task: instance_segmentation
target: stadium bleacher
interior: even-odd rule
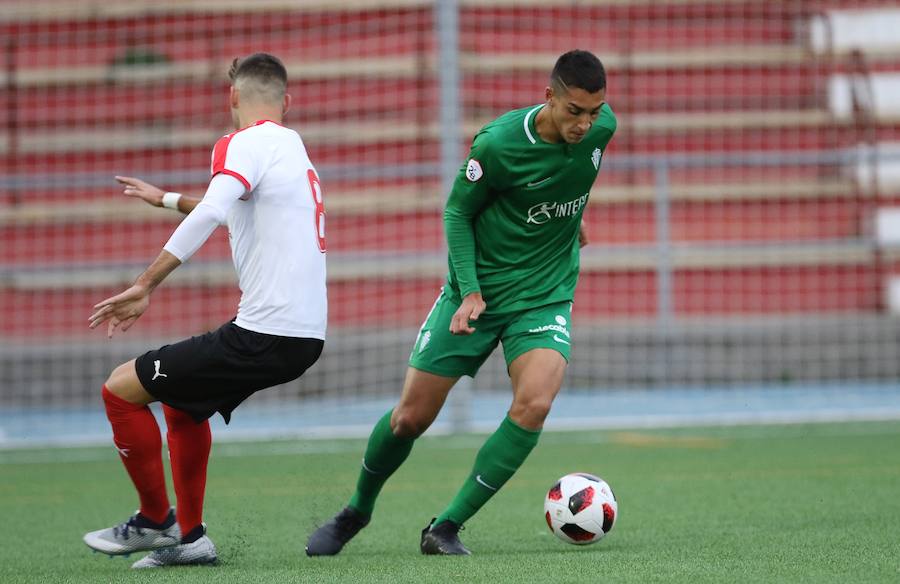
[[[0,136],[0,299],[8,317],[0,319],[0,332],[6,342],[96,338],[85,329],[86,307],[131,280],[166,239],[178,217],[122,198],[111,175],[142,176],[173,190],[202,193],[211,144],[228,129],[225,72],[232,57],[261,49],[281,55],[288,66],[295,106],[286,121],[303,136],[326,186],[332,327],[415,327],[433,299],[446,267],[440,213],[438,75],[429,2],[376,0],[335,2],[180,2],[78,3],[43,1],[3,4],[0,26],[7,66],[0,76],[0,110],[8,115]],[[619,129],[586,213],[592,245],[585,251],[577,308],[582,322],[653,316],[660,309],[657,296],[661,256],[672,276],[672,308],[682,316],[711,318],[814,313],[876,315],[884,309],[884,277],[894,261],[871,243],[871,226],[877,206],[900,202],[900,185],[887,181],[873,192],[866,174],[872,163],[859,146],[900,141],[897,35],[857,34],[873,22],[896,22],[899,12],[890,2],[588,1],[461,2],[460,29],[463,135],[467,141],[483,123],[507,109],[540,102],[547,72],[558,54],[573,45],[596,51],[609,69],[609,100],[619,118]],[[181,336],[229,319],[237,297],[226,238],[220,234],[154,298],[154,309],[141,322],[150,337]],[[675,154],[684,158],[665,167],[667,218],[665,246],[659,240],[660,169],[640,161]],[[816,162],[822,152],[846,154],[846,159]],[[860,96],[860,84],[870,87],[870,108]],[[897,160],[875,170],[891,176]]]

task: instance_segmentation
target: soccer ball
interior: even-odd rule
[[[574,473],[563,476],[548,492],[544,502],[545,518],[551,531],[559,538],[568,543],[583,545],[597,542],[613,529],[618,515],[616,498],[610,486],[599,477],[585,473]]]

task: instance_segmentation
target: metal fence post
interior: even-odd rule
[[[670,228],[670,193],[669,162],[663,158],[658,158],[654,165],[655,181],[655,213],[657,296],[657,344],[656,357],[652,368],[654,382],[663,385],[671,382],[670,370],[672,365],[671,344],[671,328],[673,316],[673,269],[672,246]]]
[[[459,158],[460,154],[462,118],[460,104],[459,28],[459,8],[457,0],[436,0],[434,4],[436,33],[438,45],[437,74],[439,82],[440,104],[440,167],[441,185],[445,194],[449,193],[461,162]],[[454,433],[463,432],[471,428],[471,405],[473,397],[472,378],[464,377],[459,380],[448,401],[451,427]]]

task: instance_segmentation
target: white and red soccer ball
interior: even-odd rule
[[[547,493],[544,506],[546,522],[554,534],[565,542],[580,545],[590,544],[598,541],[611,531],[615,524],[618,513],[617,502],[610,485],[597,476],[585,473],[574,473],[563,476]]]

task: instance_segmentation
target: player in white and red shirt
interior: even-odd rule
[[[108,335],[127,330],[148,307],[150,294],[167,275],[193,255],[219,225],[227,224],[242,296],[235,319],[214,331],[154,350],[117,367],[105,382],[102,392],[116,447],[140,497],[140,511],[120,525],[86,534],[83,541],[93,549],[111,555],[152,551],[132,566],[136,568],[217,562],[217,553],[201,519],[211,438],[208,419],[218,411],[228,423],[232,411],[253,392],[296,379],[319,358],[324,343],[327,317],[324,205],[318,176],[299,135],[280,123],[290,104],[285,66],[276,58],[261,52],[234,62],[230,72],[232,117],[237,131],[218,140],[212,153],[212,178],[202,199],[167,193],[136,178],[116,177],[126,186],[125,194],[188,213],[156,259],[129,289],[97,304],[89,322],[92,329],[108,321]],[[160,429],[146,404],[162,401],[178,512],[170,508],[163,471]]]

